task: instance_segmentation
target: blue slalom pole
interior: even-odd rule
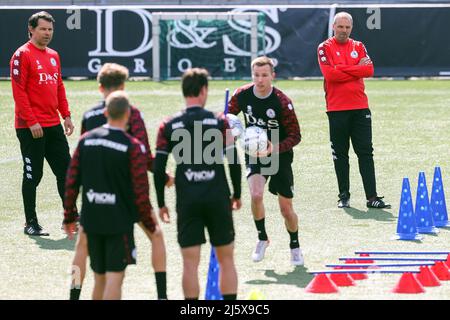
[[[225,96],[224,111],[225,116],[228,112],[228,106],[229,92],[229,88],[226,88],[225,91]]]
[[[341,260],[356,260],[365,261],[370,260],[389,261],[446,261],[446,259],[444,258],[388,258],[382,257],[384,258],[374,257],[342,257],[338,259]]]
[[[205,293],[205,300],[223,300],[223,296],[221,294],[219,284],[219,274],[220,270],[218,262],[216,256],[215,252],[214,247],[211,247],[210,260]]]
[[[401,251],[397,252],[389,251],[356,251],[355,254],[363,254],[384,255],[433,255],[444,255],[450,254],[450,251],[432,251],[428,252],[414,251]]]

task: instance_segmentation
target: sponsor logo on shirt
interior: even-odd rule
[[[93,110],[86,112],[84,116],[85,119],[88,119],[94,116],[103,115],[104,113],[104,108],[100,108],[102,109]]]
[[[255,117],[250,114],[246,113],[244,113],[248,126],[255,125],[262,127],[273,128],[278,128],[279,126],[278,120],[274,119],[269,119],[267,122],[262,119],[258,118]]]
[[[123,144],[104,139],[99,138],[97,139],[86,139],[84,143],[85,146],[101,146],[119,151],[123,152],[127,152],[128,146]]]
[[[192,171],[191,169],[188,169],[185,173],[186,178],[190,181],[200,182],[213,180],[215,176],[215,170]]]
[[[275,116],[276,115],[274,110],[270,108],[268,110],[267,108],[266,115],[270,118],[274,118]]]
[[[52,74],[54,75],[47,73],[38,73],[39,75],[39,84],[56,84],[58,79],[59,74],[57,73]]]
[[[183,128],[184,126],[183,122],[181,121],[177,122],[176,122],[172,124],[172,130],[178,129],[179,128]]]
[[[209,118],[205,118],[207,119],[203,119],[202,123],[206,125],[217,125],[218,123],[217,119]]]
[[[105,193],[98,193],[91,189],[86,193],[87,198],[90,203],[102,204],[113,205],[116,203],[116,196],[115,194]]]

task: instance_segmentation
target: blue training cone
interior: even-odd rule
[[[219,283],[219,265],[216,256],[215,251],[213,246],[211,249],[209,268],[208,272],[206,288],[205,293],[205,300],[224,300],[220,292]]]
[[[415,211],[415,215],[417,230],[420,233],[428,233],[435,234],[440,231],[435,227],[433,218],[430,206],[427,187],[426,180],[424,172],[419,172],[417,191],[416,198]]]
[[[430,205],[434,222],[436,227],[445,227],[450,226],[448,219],[447,209],[445,200],[445,196],[442,179],[440,167],[435,167],[433,182],[432,187]]]
[[[394,239],[399,240],[419,240],[423,237],[417,233],[417,229],[415,221],[411,192],[408,178],[403,178],[402,188],[398,220],[397,229],[397,233]]]

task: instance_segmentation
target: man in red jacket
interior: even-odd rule
[[[376,182],[373,155],[371,113],[368,106],[368,100],[365,91],[363,78],[372,77],[374,72],[373,64],[363,44],[350,38],[353,25],[353,20],[351,15],[345,12],[341,12],[335,15],[333,26],[334,36],[321,43],[318,47],[318,60],[324,79],[324,86],[328,119],[329,119],[330,135],[334,164],[338,182],[339,190],[338,208],[350,208],[349,159],[348,153],[351,139],[354,150],[358,157],[359,167],[363,182],[368,208],[390,208],[389,204],[382,201],[383,197],[379,197],[376,190]]]
[[[48,13],[43,11],[33,14],[28,21],[29,41],[16,50],[10,61],[10,66],[12,89],[15,102],[15,126],[23,160],[23,169],[22,192],[26,222],[24,230],[25,234],[37,236],[49,236],[39,225],[36,212],[36,189],[42,177],[43,171],[43,162],[45,157],[56,177],[58,190],[62,202],[64,198],[65,176],[70,160],[69,147],[65,135],[70,136],[74,128],[72,123],[64,86],[62,81],[60,59],[57,52],[47,47],[52,39],[54,18]],[[60,123],[60,115],[64,120],[64,130]]]

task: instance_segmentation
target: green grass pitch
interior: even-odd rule
[[[323,269],[325,264],[337,263],[339,257],[352,255],[357,249],[384,250],[449,250],[450,229],[442,229],[438,236],[425,235],[422,242],[391,241],[396,229],[402,179],[409,176],[414,202],[419,171],[424,171],[430,188],[434,167],[441,166],[448,205],[450,200],[450,82],[446,80],[434,81],[415,81],[366,81],[366,88],[373,117],[374,151],[378,191],[393,205],[389,210],[367,210],[355,153],[351,150],[351,178],[352,208],[346,211],[336,208],[337,185],[332,162],[328,134],[328,124],[321,81],[278,81],[274,84],[292,98],[302,131],[302,142],[296,147],[293,167],[295,176],[295,209],[299,217],[299,236],[305,259],[305,267],[293,268],[289,263],[289,240],[275,197],[266,192],[265,197],[267,229],[271,244],[262,263],[251,262],[251,253],[256,242],[256,233],[250,209],[248,188],[243,178],[243,208],[234,214],[236,234],[235,256],[239,280],[238,298],[245,299],[251,290],[258,289],[268,299],[450,299],[450,283],[444,281],[442,287],[428,288],[424,295],[399,295],[390,292],[398,280],[400,275],[371,274],[368,280],[358,281],[356,287],[342,288],[339,294],[329,295],[307,294],[304,289],[313,277],[307,271]],[[0,88],[0,174],[0,240],[2,244],[0,270],[0,299],[68,299],[69,267],[73,256],[74,242],[67,240],[61,229],[62,211],[56,188],[56,181],[47,164],[38,191],[38,215],[40,222],[52,235],[46,238],[30,237],[23,235],[24,216],[21,195],[21,163],[19,145],[14,128],[14,107],[9,81],[0,81]],[[133,103],[143,111],[153,152],[158,125],[164,117],[184,108],[179,81],[157,83],[149,82],[127,82],[127,89]],[[123,299],[156,299],[156,291],[153,273],[150,264],[151,246],[141,230],[136,227],[136,241],[138,252],[138,264],[128,268],[123,291]],[[162,226],[167,248],[168,299],[182,299],[181,280],[182,265],[180,251],[177,243],[174,204],[174,192],[172,188],[166,195],[173,223]],[[66,89],[77,131],[69,140],[72,152],[76,146],[82,113],[101,99],[94,81],[65,81]],[[211,81],[207,109],[223,111],[225,87],[232,91],[245,82]],[[201,284],[200,298],[204,297],[210,248],[209,243],[203,247],[199,276]],[[89,269],[81,298],[90,299],[93,284],[93,275]],[[152,183],[151,201],[156,207],[156,201]]]

